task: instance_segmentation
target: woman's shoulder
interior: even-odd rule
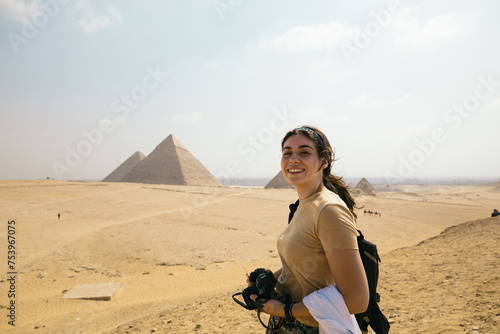
[[[325,188],[320,192],[320,193],[317,199],[317,202],[321,208],[334,206],[332,207],[339,206],[339,205],[343,207],[347,208],[346,204],[344,202],[340,197],[339,195]]]
[[[301,205],[303,210],[316,214],[316,218],[317,216],[326,214],[328,216],[343,216],[347,215],[352,219],[350,211],[347,206],[341,198],[335,193],[325,188],[313,196],[315,197],[311,197],[306,201],[303,204],[302,200],[299,207],[300,210]]]
[[[351,212],[343,200],[335,193],[328,190],[320,195],[321,203],[319,207],[320,211],[320,216],[325,217],[330,220],[335,217],[340,220],[345,221],[354,222],[355,219]]]

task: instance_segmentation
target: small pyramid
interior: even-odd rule
[[[265,189],[278,188],[286,188],[293,189],[294,187],[290,184],[288,182],[285,178],[281,170],[265,187]]]
[[[128,173],[122,178],[121,182],[127,182],[153,184],[184,185],[203,186],[221,186],[220,182],[171,134],[166,139],[159,144],[147,157],[142,160]]]
[[[133,154],[106,177],[101,182],[120,182],[124,176],[142,160],[146,157],[144,154],[138,151]]]
[[[359,192],[372,196],[376,196],[376,192],[374,188],[369,182],[366,178],[363,177],[354,188],[354,192],[359,193]]]

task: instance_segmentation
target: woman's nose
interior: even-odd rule
[[[296,153],[292,153],[289,160],[289,163],[296,162],[297,162],[301,159],[299,159],[299,155]]]

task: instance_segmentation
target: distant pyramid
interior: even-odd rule
[[[119,166],[105,178],[101,182],[120,182],[124,176],[132,170],[139,162],[145,158],[144,154],[138,151],[133,154]]]
[[[354,192],[358,193],[361,192],[367,194],[367,195],[376,196],[376,192],[373,186],[369,183],[367,179],[363,177],[354,188]]]
[[[122,182],[144,183],[151,184],[185,185],[204,186],[221,186],[221,183],[191,154],[173,135],[169,135],[166,139],[157,146],[147,157],[142,160],[128,173],[122,178]]]
[[[290,184],[288,182],[283,175],[282,171],[280,171],[265,187],[266,189],[275,188],[288,188],[293,189],[294,187]]]

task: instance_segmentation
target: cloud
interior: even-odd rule
[[[30,20],[36,15],[42,11],[42,5],[40,0],[25,1],[5,0],[0,0],[0,10],[3,11],[20,23],[24,23],[25,21]]]
[[[411,9],[405,7],[398,15],[395,20],[394,27],[397,42],[409,50],[421,50],[430,49],[439,45],[443,42],[450,38],[461,34],[467,30],[464,20],[457,17],[455,12],[448,14],[436,16],[425,21],[422,21],[412,16]]]
[[[344,114],[340,113],[333,109],[329,109],[322,106],[316,105],[309,105],[304,107],[297,111],[297,116],[298,116],[294,122],[297,126],[308,125],[317,127],[322,128],[327,124],[347,124],[351,123],[352,119]]]
[[[99,30],[109,26],[113,24],[122,22],[122,16],[120,12],[116,10],[113,6],[109,5],[104,13],[96,14],[96,9],[92,7],[89,0],[82,0],[70,3],[73,18],[88,32]],[[50,12],[59,11],[62,5],[58,1],[50,2],[43,2],[40,0],[28,0],[24,1],[8,0],[0,0],[0,10],[6,13],[20,23],[24,23],[27,21],[32,21],[37,15],[45,10]]]
[[[134,135],[129,135],[128,138],[130,140],[137,141],[141,141],[145,140],[145,137],[143,135],[139,134],[132,134]]]
[[[330,112],[326,109],[324,107],[313,105],[309,105],[311,106],[307,106],[299,111],[299,113],[312,119],[316,120],[320,120],[329,116]]]
[[[189,123],[194,123],[203,120],[203,116],[201,113],[197,112],[194,112],[190,114],[174,114],[172,118],[174,122]]]
[[[309,64],[308,68],[310,72],[316,75],[319,75],[326,79],[330,80],[334,80],[338,78],[339,72],[344,69],[337,63],[333,61],[329,60],[324,61],[320,60],[321,61],[315,61]]]
[[[42,136],[50,136],[51,133],[49,131],[45,130],[41,131],[38,133]]]
[[[489,108],[499,108],[500,106],[500,98],[494,100],[489,104]]]
[[[91,32],[99,30],[107,27],[113,24],[120,23],[123,21],[122,16],[120,12],[110,5],[107,9],[105,13],[101,14],[96,13],[96,11],[90,4],[89,0],[83,0],[76,3],[76,7],[75,11],[74,16],[77,22],[83,27],[86,32]]]
[[[227,123],[227,125],[228,127],[233,128],[242,128],[248,125],[247,124],[245,121],[239,120],[232,120]]]
[[[111,121],[114,125],[126,123],[127,121],[128,120],[124,117],[121,117],[117,118],[111,119]]]
[[[362,93],[362,94],[352,99],[348,102],[348,106],[349,106],[355,109],[363,109],[375,106],[377,106],[385,104],[386,100],[385,98],[373,97],[366,93]]]
[[[311,72],[319,73],[323,73],[331,64],[331,62],[323,61],[319,61],[321,62],[314,62],[309,65],[309,68]]]
[[[350,100],[346,105],[351,109],[366,109],[382,107],[388,108],[389,107],[395,106],[406,103],[411,96],[412,95],[406,94],[395,98],[391,98],[371,96],[366,93],[362,93],[362,94]]]
[[[283,35],[271,40],[265,40],[260,43],[262,47],[270,46],[291,51],[315,51],[335,48],[343,41],[351,37],[354,33],[355,29],[346,26],[337,22],[333,22],[329,23],[324,23],[305,26],[297,26],[290,29]]]
[[[419,107],[418,100],[408,94],[395,97],[388,97],[371,95],[366,93],[362,93],[346,102],[346,103],[338,108],[338,112],[345,115],[348,115],[354,119],[362,119],[367,126],[373,126],[372,122],[381,122],[385,124],[391,123],[396,124],[399,122],[404,123],[408,121],[408,117],[402,115],[412,115],[412,119],[417,118],[425,118],[427,114],[422,112],[415,114]]]
[[[217,62],[207,62],[206,64],[205,62],[205,67],[208,68],[217,68],[218,66]]]

